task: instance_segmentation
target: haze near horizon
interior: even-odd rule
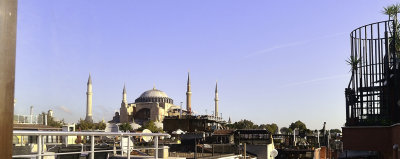
[[[325,120],[329,129],[342,127],[345,122],[345,105],[344,90],[350,79],[350,68],[345,61],[350,55],[349,35],[351,31],[363,25],[388,19],[381,12],[384,7],[397,2],[393,0],[375,1],[320,1],[314,0],[302,2],[282,1],[233,1],[223,0],[185,1],[181,0],[161,1],[136,1],[122,0],[114,2],[108,1],[58,1],[44,0],[36,1],[20,0],[18,6],[16,75],[15,88],[15,114],[28,114],[30,105],[34,106],[35,114],[52,109],[57,118],[72,122],[85,118],[86,104],[86,81],[91,72],[93,83],[93,116],[95,121],[104,120],[109,121],[120,106],[123,86],[126,83],[128,102],[131,103],[145,91],[155,87],[165,92],[173,99],[176,106],[185,101],[187,73],[190,69],[192,92],[192,109],[198,114],[210,114],[214,108],[213,104],[215,81],[218,80],[219,100],[219,110],[226,121],[230,116],[233,122],[246,119],[259,124],[277,123],[280,128],[300,119],[312,130],[321,128]]]

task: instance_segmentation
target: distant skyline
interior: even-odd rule
[[[350,79],[350,68],[345,61],[350,55],[349,35],[351,31],[363,25],[388,19],[381,12],[383,7],[399,2],[392,0],[377,0],[371,1],[357,0],[321,1],[317,0],[303,1],[261,1],[210,0],[194,1],[177,0],[161,1],[131,1],[71,0],[65,1],[40,0],[34,1],[20,0],[18,6],[15,97],[17,101],[15,105],[15,114],[29,114],[29,107],[33,105],[35,115],[52,109],[57,119],[64,119],[68,122],[77,122],[80,118],[84,119],[86,111],[86,83],[90,72],[93,80],[93,121],[111,120],[115,110],[119,111],[124,83],[126,84],[128,102],[132,102],[144,92],[155,87],[167,93],[177,106],[184,102],[182,107],[186,109],[185,100],[187,74],[190,70],[192,93],[192,109],[199,114],[211,113],[214,109],[214,97],[215,81],[218,80],[219,102],[219,111],[226,121],[230,117],[233,122],[245,119],[261,124],[277,123],[279,127],[287,127],[292,122],[301,120],[311,129],[321,129],[325,120],[328,129],[339,128],[345,124],[345,105],[344,90]]]

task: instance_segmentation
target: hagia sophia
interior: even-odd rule
[[[119,116],[116,112],[114,119],[116,119],[114,122],[123,123],[129,122],[133,122],[141,124],[146,121],[153,120],[151,121],[162,122],[165,116],[175,115],[179,115],[180,110],[180,106],[173,105],[173,100],[164,92],[155,88],[144,92],[136,99],[134,103],[128,103],[126,99],[126,91],[125,86],[123,92],[123,97],[120,109]],[[119,121],[115,117],[119,117]]]
[[[153,88],[142,93],[132,104],[127,101],[127,92],[124,84],[122,95],[122,100],[119,112],[116,112],[112,120],[108,122],[115,123],[135,123],[141,125],[148,121],[154,121],[158,123],[162,123],[165,117],[169,117],[182,116],[192,115],[191,104],[191,89],[190,76],[188,72],[187,84],[186,99],[186,110],[182,109],[181,106],[175,105],[173,100],[164,92],[153,87]],[[91,76],[89,75],[87,86],[87,98],[86,121],[92,121],[92,85]],[[215,110],[214,117],[218,117],[218,90],[216,84],[215,89]]]

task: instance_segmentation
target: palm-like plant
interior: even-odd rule
[[[393,20],[397,20],[397,13],[399,13],[400,9],[400,5],[398,4],[393,4],[393,5],[385,7],[384,8],[383,13],[389,16],[389,20],[391,18],[393,18]]]
[[[357,69],[357,65],[361,62],[361,58],[357,59],[353,56],[352,55],[346,60],[347,64],[351,66],[351,71],[353,71]]]
[[[119,130],[123,132],[132,131],[133,129],[130,124],[131,123],[121,123],[123,124],[119,125]]]
[[[389,29],[390,34],[391,34],[390,42],[391,52],[394,52],[397,56],[399,59],[400,55],[400,29],[399,31],[400,26],[398,22],[398,13],[400,13],[400,4],[393,4],[393,5],[385,7],[384,8],[383,13],[387,15],[388,15],[389,20],[393,20],[392,29],[392,30]]]
[[[358,59],[354,56],[352,55],[346,60],[347,64],[351,66],[351,70],[349,70],[353,73],[352,74],[350,81],[348,85],[348,89],[349,88],[352,80],[353,80],[355,71],[357,68],[359,63],[361,62],[361,58],[358,58]]]

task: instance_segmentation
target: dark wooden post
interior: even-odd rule
[[[225,144],[221,144],[222,148],[222,154],[225,154]]]
[[[202,149],[202,155],[200,156],[204,157],[204,144],[203,142]]]
[[[0,135],[0,150],[1,158],[12,159],[12,139],[14,106],[14,93],[15,71],[16,44],[16,31],[17,9],[17,0],[0,0],[0,20],[1,18],[0,27]]]
[[[212,156],[214,156],[214,144],[212,144]]]
[[[195,144],[194,148],[195,148],[194,158],[197,159],[197,143],[196,139],[198,138],[195,138],[195,143],[194,146]]]

